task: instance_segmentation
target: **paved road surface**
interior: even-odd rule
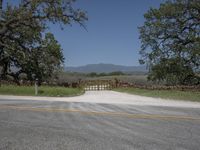
[[[86,95],[74,98],[48,98],[18,97],[0,96],[0,150],[85,150],[170,150],[200,150],[200,103],[168,101],[157,99],[135,96],[113,92],[106,91],[104,92],[87,92]]]

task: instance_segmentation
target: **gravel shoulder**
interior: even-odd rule
[[[200,104],[199,102],[195,102],[171,100],[164,99],[158,98],[154,98],[142,96],[135,95],[123,93],[112,91],[87,91],[84,95],[73,97],[46,97],[26,96],[14,96],[0,95],[0,101],[1,99],[12,100],[32,100],[47,101],[51,101],[74,102],[79,102],[94,103],[113,104],[126,104],[130,105],[149,106],[157,106],[176,107],[195,108],[200,108]]]

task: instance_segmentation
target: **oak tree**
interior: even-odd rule
[[[47,34],[50,23],[59,24],[63,28],[67,25],[71,25],[73,22],[78,23],[82,26],[84,26],[84,22],[87,20],[86,13],[80,9],[76,9],[73,5],[76,0],[22,0],[17,4],[8,3],[6,4],[6,0],[0,0],[0,68],[1,78],[5,78],[7,74],[8,75],[12,75],[16,80],[21,72],[26,73],[30,79],[32,79],[32,74],[38,73],[35,75],[43,79],[48,75],[53,72],[53,65],[56,69],[63,61],[63,57],[62,50],[60,46],[54,38],[53,34],[49,33]]]
[[[144,15],[145,21],[143,26],[139,27],[141,41],[142,45],[140,51],[141,56],[140,63],[143,64],[147,64],[150,70],[149,79],[157,81],[163,81],[169,84],[199,84],[200,80],[197,73],[200,69],[200,0],[170,0],[162,3],[158,9],[152,8]]]

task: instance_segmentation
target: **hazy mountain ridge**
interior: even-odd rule
[[[91,64],[83,66],[73,67],[65,67],[65,71],[70,72],[88,73],[94,72],[99,73],[108,73],[112,72],[119,71],[127,73],[136,72],[145,72],[143,73],[147,72],[147,70],[145,66],[126,66],[110,64],[106,64],[100,63],[102,64]]]

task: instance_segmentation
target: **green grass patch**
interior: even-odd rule
[[[168,99],[181,100],[192,101],[196,101],[200,102],[200,91],[186,91],[170,90],[151,90],[135,88],[118,88],[113,90],[115,90],[115,91],[128,93],[130,94],[134,94],[143,96],[152,97]]]
[[[71,96],[75,96],[80,95],[84,93],[84,90],[80,88],[74,88],[56,87],[44,86],[40,86],[38,89],[38,96],[56,96],[60,97]],[[35,91],[34,86],[25,86],[7,85],[1,85],[0,90],[0,94],[3,95],[14,95],[29,96],[33,96],[35,95]]]

